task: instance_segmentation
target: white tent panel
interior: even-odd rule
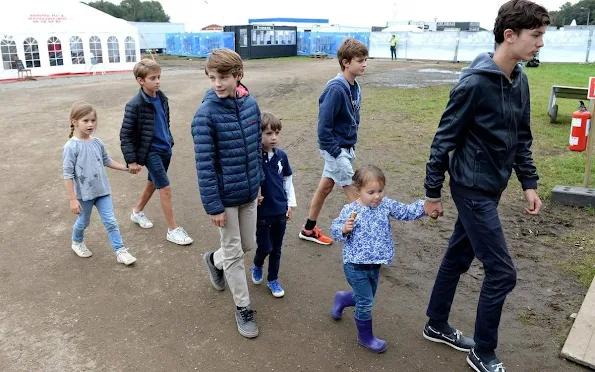
[[[26,68],[30,68],[34,76],[81,73],[89,72],[93,67],[92,62],[98,62],[94,69],[109,71],[124,71],[131,70],[136,62],[140,60],[140,42],[137,28],[120,19],[108,15],[75,0],[30,0],[4,9],[0,14],[0,55],[2,62],[0,66],[0,80],[17,78],[17,70],[14,61],[15,55],[22,61]]]

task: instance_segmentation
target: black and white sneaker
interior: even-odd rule
[[[483,361],[475,351],[473,348],[469,353],[466,360],[473,370],[477,372],[506,372],[506,370],[502,363],[496,358],[490,361]]]
[[[445,344],[459,351],[466,352],[470,352],[475,345],[473,339],[464,336],[460,331],[455,329],[453,333],[448,334],[442,333],[432,327],[428,324],[426,324],[423,333],[423,337],[433,342]]]

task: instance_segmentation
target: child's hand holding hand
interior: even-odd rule
[[[74,200],[70,200],[70,208],[73,214],[80,214],[80,213],[82,209],[80,202],[76,199],[72,199]]]

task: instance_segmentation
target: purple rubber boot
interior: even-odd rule
[[[342,317],[342,313],[345,307],[355,306],[355,302],[353,299],[352,291],[337,291],[335,297],[334,303],[331,312],[331,317],[336,320],[340,320]]]
[[[368,320],[360,320],[355,317],[355,321],[358,331],[358,335],[357,339],[359,344],[376,353],[381,353],[385,351],[387,347],[386,341],[379,339],[375,338],[373,334],[372,325],[372,319]]]

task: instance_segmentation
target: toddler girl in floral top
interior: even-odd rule
[[[344,242],[343,251],[344,272],[352,291],[338,291],[330,315],[337,320],[341,319],[343,308],[355,305],[355,320],[358,332],[357,341],[363,346],[376,353],[385,352],[387,345],[385,341],[374,337],[372,327],[372,309],[379,278],[379,271],[381,264],[390,264],[394,253],[394,245],[390,221],[390,217],[399,220],[408,221],[424,217],[424,200],[419,200],[410,204],[401,203],[384,196],[385,177],[381,169],[373,165],[368,165],[356,171],[353,177],[353,184],[361,198],[344,206],[339,217],[332,222],[331,231],[335,241]]]

